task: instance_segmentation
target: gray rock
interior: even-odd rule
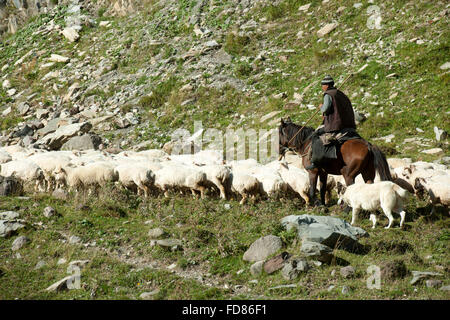
[[[77,244],[81,242],[81,238],[77,236],[73,236],[75,235],[69,237],[69,243],[72,244]]]
[[[20,249],[24,246],[30,241],[27,237],[23,236],[20,236],[16,238],[12,244],[11,250],[16,251]]]
[[[331,248],[325,245],[315,242],[307,241],[303,241],[302,244],[300,251],[304,256],[326,263],[330,263],[333,257],[332,250]]]
[[[450,291],[450,285],[446,285],[448,286],[443,286],[438,290],[446,291]]]
[[[80,151],[93,149],[97,150],[102,141],[100,136],[93,134],[84,134],[86,135],[71,137],[67,142],[62,145],[61,150],[69,150],[67,151],[76,150],[80,150]]]
[[[143,300],[153,300],[155,295],[156,295],[161,291],[158,289],[156,289],[150,292],[146,292],[142,293],[139,297]]]
[[[360,124],[367,120],[367,119],[366,115],[357,111],[354,111],[355,122],[358,124]]]
[[[49,121],[48,122],[46,126],[38,130],[37,133],[39,136],[43,136],[54,132],[58,129],[60,122],[63,119],[57,118],[55,118]]]
[[[15,220],[19,218],[20,217],[20,213],[12,211],[7,211],[5,212],[1,212],[0,215],[0,220]]]
[[[351,226],[348,222],[338,218],[329,216],[318,216],[303,214],[305,215],[292,215],[282,218],[280,223],[288,229],[295,227],[298,231],[298,237],[303,241],[309,241],[321,243],[331,248],[341,247],[349,249],[358,244],[358,239],[362,237],[368,237],[368,233],[364,230],[360,228]]]
[[[87,265],[90,261],[91,260],[76,260],[69,262],[69,267],[71,267],[75,266],[81,268],[82,268]]]
[[[72,27],[68,27],[63,30],[62,33],[66,39],[67,39],[71,42],[73,42],[77,41],[80,37],[80,36],[76,29]]]
[[[22,184],[17,178],[13,177],[4,177],[0,176],[0,196],[10,196],[14,195],[17,196],[23,194],[23,188]]]
[[[165,235],[166,235],[166,233],[163,229],[159,228],[155,228],[150,230],[149,229],[148,235],[150,238],[151,239],[157,239]]]
[[[19,103],[19,106],[18,104],[17,109],[20,115],[23,116],[27,114],[30,109],[30,107],[28,103],[26,102],[21,102],[23,103]]]
[[[335,29],[338,25],[337,23],[331,23],[327,24],[319,30],[318,29],[317,34],[319,37],[323,37]]]
[[[53,208],[49,206],[45,207],[47,208],[44,208],[43,215],[48,218],[49,218],[55,215],[56,214],[56,210]]]
[[[52,192],[52,197],[56,199],[65,200],[67,200],[68,194],[64,189],[57,189]]]
[[[262,237],[253,242],[249,249],[244,253],[243,260],[253,262],[264,260],[269,256],[275,253],[282,248],[282,243],[281,238],[271,235],[267,235],[269,236]]]
[[[25,225],[15,220],[0,220],[0,237],[5,238],[9,237],[15,233],[16,231],[25,227]]]
[[[69,281],[73,283],[75,280],[77,276],[75,275],[72,275],[68,276],[46,288],[46,291],[51,292],[55,292],[62,291],[68,289],[68,283]]]
[[[426,282],[425,282],[427,287],[431,288],[435,288],[441,286],[443,282],[442,280],[426,280]]]
[[[442,274],[441,273],[429,272],[416,271],[412,271],[413,277],[413,278],[410,282],[411,286],[412,285],[419,283],[424,280],[433,277],[442,276]]]
[[[34,270],[38,270],[42,268],[48,264],[43,260],[40,260],[36,265],[34,269]]]
[[[437,141],[441,141],[446,139],[448,135],[448,133],[446,131],[435,126],[434,129],[435,136]]]
[[[262,269],[264,264],[264,260],[260,261],[258,261],[253,264],[250,268],[250,273],[255,276],[257,276],[261,274],[262,273]]]
[[[56,131],[52,133],[48,134],[36,142],[38,144],[42,144],[47,146],[53,150],[57,150],[72,137],[86,133],[92,128],[92,124],[88,122],[83,122],[81,123],[75,123],[60,127]]]
[[[305,272],[309,270],[309,266],[306,260],[304,260],[300,258],[292,258],[285,264],[281,272],[284,279],[289,280],[293,280],[297,278],[300,273]]]
[[[345,266],[347,267],[342,267],[340,270],[340,274],[345,278],[352,278],[355,274],[355,270],[353,266]]]
[[[156,243],[160,246],[164,248],[169,249],[172,251],[174,251],[182,249],[182,241],[177,239],[164,239],[162,240],[157,240]]]

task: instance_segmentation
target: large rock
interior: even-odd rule
[[[358,240],[362,237],[367,237],[368,233],[364,230],[360,228],[351,226],[349,223],[339,218],[327,216],[318,216],[303,214],[305,215],[291,215],[281,219],[281,224],[288,229],[295,227],[298,231],[298,237],[303,241],[309,241],[321,243],[331,248],[341,247],[349,249],[358,244]]]
[[[302,244],[300,251],[304,256],[316,260],[326,263],[330,263],[333,257],[332,250],[331,248],[325,245],[316,242],[308,241],[303,241]]]
[[[11,211],[6,211],[8,212],[4,212],[0,213],[0,237],[6,238],[12,235],[18,230],[23,228],[26,226],[22,223],[25,221],[19,219],[19,213]]]
[[[29,242],[29,239],[27,237],[23,236],[19,236],[13,241],[11,249],[14,251],[16,251],[20,249],[24,246]]]
[[[21,183],[17,178],[13,177],[6,177],[0,176],[0,196],[10,196],[12,195],[19,196],[23,194],[23,187]]]
[[[271,255],[275,253],[282,248],[282,243],[281,238],[273,235],[267,235],[269,236],[262,237],[253,242],[247,251],[244,253],[243,260],[253,262],[264,260]]]
[[[66,143],[62,145],[61,150],[86,150],[93,149],[97,150],[102,141],[100,136],[93,134],[84,134],[86,135],[71,137]]]
[[[80,36],[76,29],[72,27],[66,27],[62,32],[62,33],[66,39],[67,39],[71,42],[76,42],[80,37]]]
[[[413,278],[410,282],[411,285],[414,285],[426,279],[428,279],[432,277],[436,277],[443,276],[443,274],[434,272],[428,272],[416,271],[412,271]]]
[[[67,125],[59,128],[53,133],[48,134],[36,142],[38,144],[42,144],[47,146],[53,150],[57,150],[61,148],[63,144],[67,142],[71,138],[77,135],[82,135],[80,134],[86,133],[92,128],[92,124],[88,122],[83,122],[81,123],[76,123]]]
[[[287,280],[292,280],[296,279],[301,272],[305,272],[309,270],[309,266],[306,260],[299,258],[293,258],[287,262],[284,266],[281,273],[282,273],[283,278]]]
[[[338,25],[337,23],[331,23],[327,24],[318,31],[317,30],[317,34],[319,37],[323,37],[335,29]]]

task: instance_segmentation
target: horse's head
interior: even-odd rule
[[[287,128],[288,123],[291,123],[291,119],[289,117],[285,120],[282,118],[281,117],[281,122],[279,128],[279,154],[282,156],[287,151],[288,147],[289,139],[288,135],[286,131],[286,126]]]

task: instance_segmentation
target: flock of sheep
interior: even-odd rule
[[[276,198],[292,196],[300,196],[308,204],[309,181],[308,172],[302,167],[301,160],[297,155],[287,154],[284,161],[274,161],[264,165],[253,159],[229,161],[225,161],[221,152],[213,150],[205,150],[194,154],[178,155],[169,155],[163,151],[154,149],[137,152],[127,151],[115,154],[95,150],[81,151],[55,151],[49,152],[37,149],[26,149],[17,145],[13,145],[0,148],[0,176],[13,176],[21,181],[25,185],[31,185],[35,190],[40,192],[66,188],[70,191],[92,190],[110,183],[132,190],[145,197],[159,192],[168,197],[171,192],[189,192],[204,199],[206,193],[217,194],[223,199],[234,197],[240,200],[241,205],[249,198]],[[388,159],[394,181],[403,188],[418,195],[428,194],[433,204],[441,203],[447,207],[450,203],[450,172],[445,165],[423,162],[413,162],[408,159],[393,159]],[[329,201],[332,190],[340,183],[344,184],[342,176],[329,176],[327,187],[327,201]],[[355,184],[364,183],[361,177],[357,177]]]

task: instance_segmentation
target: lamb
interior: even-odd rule
[[[416,190],[416,195],[420,198],[422,198],[425,191],[430,197],[431,202],[433,205],[432,214],[434,211],[436,205],[440,203],[447,208],[450,204],[450,175],[440,175],[429,178],[422,178],[420,177],[416,178],[414,187]]]
[[[2,164],[1,165],[0,175],[8,177],[9,176],[13,176],[21,180],[25,184],[35,183],[34,187],[36,191],[40,191],[44,190],[44,176],[43,172],[39,166],[32,162],[24,160],[14,160],[9,162]]]
[[[389,224],[384,229],[388,229],[392,226],[393,220],[392,211],[399,213],[401,218],[400,227],[402,227],[405,217],[405,212],[403,209],[403,200],[405,200],[409,194],[407,190],[403,189],[393,182],[387,181],[384,181],[371,184],[355,184],[345,187],[339,183],[339,199],[338,204],[344,202],[352,208],[352,218],[351,225],[355,224],[359,212],[362,210],[374,211],[381,207],[389,220]],[[372,228],[375,228],[377,220],[375,215],[371,213],[370,218],[373,224]]]
[[[114,166],[106,162],[93,162],[95,163],[90,163],[85,166],[74,167],[72,164],[65,167],[59,167],[52,173],[60,184],[62,180],[66,183],[70,190],[74,190],[78,192],[81,188],[86,188],[102,186],[109,182],[114,182],[118,181],[118,174],[114,170]]]
[[[114,169],[118,176],[119,182],[126,188],[133,189],[137,189],[138,195],[143,193],[145,198],[147,198],[149,194],[150,189],[154,183],[155,177],[154,173],[150,170],[143,166],[132,164],[123,164],[118,166]]]
[[[221,199],[227,199],[227,194],[226,190],[231,174],[231,172],[229,168],[223,165],[215,164],[208,164],[210,165],[198,166],[195,167],[206,174],[207,181],[210,187],[214,186],[219,190]]]
[[[260,182],[253,176],[237,171],[232,171],[230,178],[231,188],[230,188],[232,192],[239,194],[242,198],[240,202],[241,205],[245,203],[249,196],[254,200],[258,194],[259,196],[260,188]]]
[[[163,168],[155,172],[155,185],[163,191],[165,197],[169,197],[168,191],[171,189],[190,190],[194,196],[196,191],[201,192],[201,197],[203,200],[207,182],[207,178],[205,173],[188,166],[176,163],[166,163]]]
[[[67,166],[70,161],[70,157],[66,155],[63,155],[57,152],[48,153],[38,154],[32,156],[28,158],[28,161],[31,161],[37,165],[42,169],[44,175],[44,179],[46,186],[46,191],[50,191],[54,189],[55,185],[55,180],[53,176],[53,172],[58,166],[61,167]]]
[[[309,204],[309,192],[310,188],[309,177],[308,173],[304,170],[300,169],[297,167],[292,165],[288,165],[287,163],[280,162],[278,171],[283,179],[293,191],[299,194],[301,198],[305,201],[308,206]]]

